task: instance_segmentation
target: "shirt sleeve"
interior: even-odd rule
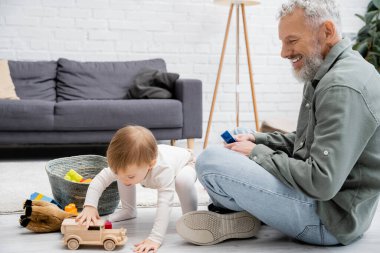
[[[175,178],[174,171],[169,167],[165,167],[154,179],[157,186],[157,191],[158,196],[157,201],[157,207],[155,219],[153,227],[151,232],[148,238],[149,239],[156,242],[161,244],[163,240],[166,233],[169,221],[174,197],[175,187]]]
[[[103,192],[111,183],[117,179],[116,175],[112,172],[110,168],[104,168],[101,172],[97,174],[93,180],[91,182],[87,191],[86,196],[85,202],[83,206],[92,206],[97,208],[98,204],[98,202]]]
[[[333,86],[321,92],[316,99],[315,104],[315,115],[316,124],[314,130],[314,139],[310,148],[310,156],[305,160],[299,160],[289,157],[285,152],[278,150],[274,150],[262,144],[257,145],[250,154],[250,158],[253,159],[264,168],[286,184],[292,187],[299,189],[310,196],[318,200],[328,200],[334,197],[341,188],[346,179],[378,125],[362,96],[359,92],[350,88],[342,86]]]
[[[269,147],[270,148],[276,150],[280,150],[284,152],[289,156],[291,156],[293,152],[295,139],[296,137],[296,133],[294,132],[283,134],[278,132],[270,133],[262,133],[256,132],[258,133],[254,133],[255,141],[256,144],[262,144]]]

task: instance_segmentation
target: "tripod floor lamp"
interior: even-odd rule
[[[250,82],[251,92],[254,115],[256,126],[257,131],[259,122],[257,110],[252,69],[249,46],[248,33],[245,10],[245,6],[251,5],[255,5],[259,4],[259,0],[214,0],[214,3],[219,4],[228,5],[230,6],[228,19],[224,38],[222,52],[220,58],[218,71],[213,96],[210,112],[207,128],[203,149],[207,147],[209,135],[214,109],[221,74],[224,60],[225,52],[226,47],[228,38],[231,19],[234,7],[236,8],[236,88],[235,92],[236,98],[236,122],[237,128],[239,125],[239,95],[240,91],[239,68],[239,58],[240,54],[239,50],[240,16],[240,10],[241,8],[244,31],[246,50],[248,65],[248,69]]]

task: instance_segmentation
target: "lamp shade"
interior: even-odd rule
[[[260,4],[260,1],[258,0],[214,0],[215,5],[216,4],[225,5],[237,4],[252,5],[256,5]]]

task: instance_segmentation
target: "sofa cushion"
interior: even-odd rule
[[[40,131],[53,130],[54,120],[54,106],[55,102],[46,101],[38,100],[0,100],[0,129],[3,131],[30,131],[35,130]]]
[[[156,69],[162,71],[166,71],[166,67],[165,62],[161,59],[144,60],[140,61],[116,62],[81,62],[64,59],[58,59],[57,86],[57,101],[72,100],[103,99],[125,99],[129,88],[133,83],[134,78],[142,69],[147,68]]]
[[[58,102],[55,107],[55,111],[54,130],[77,131],[83,131],[87,130],[91,131],[100,130],[116,130],[128,124],[134,124],[141,125],[148,128],[177,128],[183,126],[182,105],[180,101],[171,99],[162,99],[158,100],[148,99],[140,99],[136,100],[79,100]]]
[[[18,100],[19,98],[16,94],[14,84],[10,75],[9,65],[7,60],[0,59],[0,99],[14,99]]]
[[[22,99],[38,99],[48,101],[56,101],[56,79],[57,63],[54,61],[38,61],[34,62],[22,61],[8,61],[11,75],[13,82],[15,86],[17,95]]]
[[[174,87],[176,81],[179,77],[179,74],[175,73],[162,72],[157,70],[145,69],[135,76],[134,84],[129,88],[127,95],[127,99],[168,99],[173,97]]]

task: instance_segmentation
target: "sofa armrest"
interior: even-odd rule
[[[202,83],[200,80],[192,79],[178,79],[175,84],[175,98],[181,101],[183,108],[183,127],[182,136],[184,139],[191,138],[202,138]]]

